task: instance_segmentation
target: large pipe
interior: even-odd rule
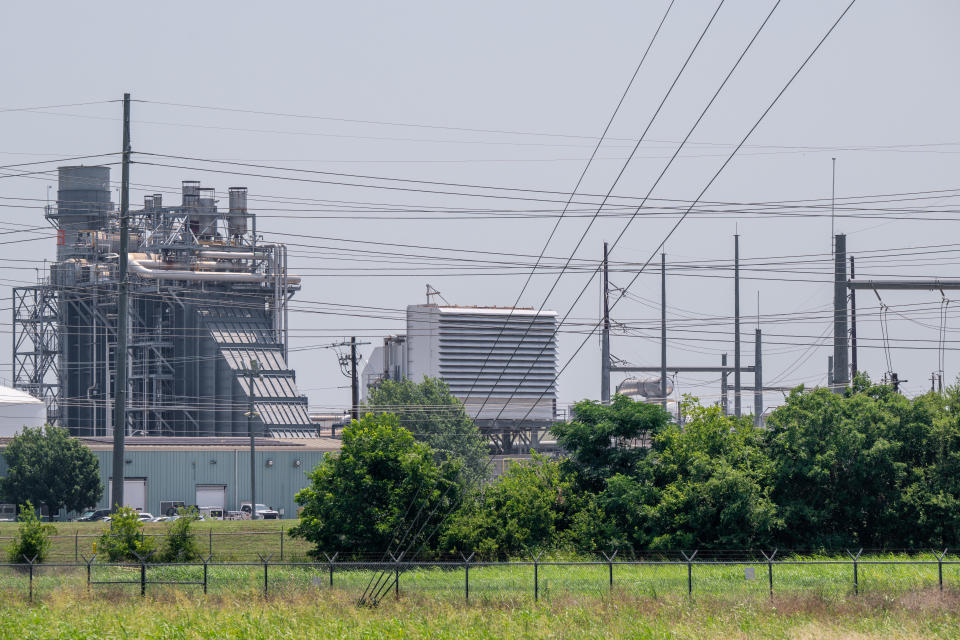
[[[232,272],[196,271],[186,269],[150,268],[154,265],[162,264],[144,254],[129,254],[129,267],[140,276],[146,279],[163,280],[188,280],[226,282],[237,282],[260,283],[269,281],[273,279],[271,275]],[[289,284],[296,285],[300,283],[300,276],[289,275],[286,279]]]
[[[222,259],[265,259],[268,257],[264,252],[238,251],[200,250],[198,253],[199,256],[204,257]]]

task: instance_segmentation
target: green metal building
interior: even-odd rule
[[[124,498],[127,505],[155,515],[163,515],[180,505],[214,506],[234,511],[250,499],[250,461],[249,438],[228,438],[129,437],[125,442]],[[297,518],[296,492],[308,485],[307,474],[329,453],[339,449],[340,441],[332,438],[257,439],[255,452],[256,500],[279,512],[282,519]],[[111,489],[112,441],[108,438],[80,438],[98,458],[104,493],[99,503],[90,507],[109,508]],[[6,474],[6,464],[0,456],[0,477]]]

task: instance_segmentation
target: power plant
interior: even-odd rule
[[[294,371],[287,364],[288,302],[300,288],[300,279],[288,273],[286,246],[259,241],[255,214],[248,211],[246,187],[229,188],[226,208],[219,206],[216,191],[195,181],[182,181],[181,203],[167,206],[159,193],[145,197],[142,209],[129,211],[129,300],[126,434],[149,436],[247,436],[249,419],[254,419],[256,432],[275,437],[306,437],[316,435],[307,413],[307,399],[297,391]],[[13,289],[13,385],[46,402],[48,421],[67,428],[76,436],[107,436],[113,432],[112,416],[116,385],[116,350],[118,331],[118,262],[121,240],[119,215],[111,200],[109,166],[60,166],[56,204],[46,207],[46,217],[57,230],[57,258],[37,285]]]
[[[363,372],[363,391],[376,386],[384,380],[400,380],[404,377],[418,383],[426,377],[443,379],[485,436],[489,438],[496,452],[505,453],[534,446],[557,417],[556,382],[556,311],[522,308],[417,304],[406,308],[406,335],[386,336],[382,345],[374,349]]]

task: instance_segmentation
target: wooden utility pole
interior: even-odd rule
[[[350,342],[351,358],[351,384],[352,404],[351,415],[353,420],[359,420],[359,407],[360,401],[358,372],[357,369],[358,362],[357,343],[356,337],[351,337]]]
[[[851,327],[850,325],[851,348],[851,372],[850,379],[853,380],[858,371],[857,334],[856,309],[856,293],[855,289],[850,289],[850,308],[851,312],[850,317]],[[852,281],[855,277],[855,269],[854,256],[849,256],[850,266],[850,280]]]
[[[124,477],[127,377],[128,327],[128,253],[129,231],[129,170],[131,149],[130,144],[130,93],[125,93],[123,99],[122,167],[120,203],[120,241],[118,261],[118,312],[117,327],[118,339],[115,356],[115,384],[112,482],[111,511],[124,506]]]
[[[735,237],[734,287],[734,342],[734,415],[739,418],[742,412],[741,395],[742,390],[741,381],[741,352],[740,329],[740,283],[739,260],[739,233]]]
[[[661,355],[660,386],[661,402],[663,410],[667,410],[667,370],[666,315],[666,264],[665,253],[661,253]],[[679,405],[678,401],[678,421],[681,421]]]
[[[600,396],[602,404],[608,404],[610,400],[610,332],[609,299],[608,256],[608,244],[604,241],[603,246],[602,280],[603,292],[603,317],[601,339],[601,387]]]

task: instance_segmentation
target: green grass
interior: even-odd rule
[[[614,564],[612,589],[608,565],[572,566],[541,564],[537,571],[537,594],[541,600],[572,597],[607,598],[611,592],[625,597],[652,598],[686,596],[688,587],[686,565],[636,565]],[[773,591],[775,595],[799,595],[838,600],[854,596],[852,567],[848,564],[773,565]],[[744,565],[695,564],[692,569],[693,596],[763,598],[770,596],[766,565],[754,565],[757,580],[745,580]],[[936,564],[912,565],[876,565],[860,563],[858,593],[897,596],[939,589]],[[534,566],[525,565],[472,566],[468,575],[471,601],[521,601],[534,599]],[[400,593],[463,601],[465,597],[466,577],[463,565],[406,569],[400,572]],[[277,595],[330,590],[329,564],[322,563],[305,566],[268,566],[268,594]],[[243,565],[208,566],[208,594],[223,595],[251,590],[263,592],[264,567],[255,561]],[[86,590],[86,567],[39,566],[35,568],[34,591],[40,600],[61,589]],[[333,577],[334,589],[360,594],[376,570],[335,562]],[[202,565],[148,566],[147,581],[197,582],[202,579]],[[121,580],[139,581],[140,568],[132,566],[120,567],[95,563],[91,570],[92,581]],[[0,570],[0,592],[27,595],[28,574],[6,566]],[[960,564],[944,566],[944,585],[946,591],[960,590]],[[147,585],[150,592],[182,591],[195,594],[199,587],[180,585]],[[138,594],[139,584],[120,587],[94,586],[94,590],[114,590]],[[863,561],[906,560],[906,556],[871,556]]]
[[[326,638],[852,638],[955,638],[960,633],[959,594],[922,591],[896,596],[873,594],[837,597],[779,595],[771,599],[749,595],[700,595],[691,599],[675,595],[634,595],[618,591],[601,595],[556,595],[534,604],[529,598],[478,599],[465,606],[461,599],[435,593],[401,591],[400,599],[387,598],[376,608],[356,607],[354,589],[312,588],[263,598],[254,587],[235,584],[232,591],[203,596],[177,589],[158,589],[144,598],[132,597],[118,588],[105,588],[89,594],[83,589],[62,588],[31,604],[8,592],[0,593],[0,638]]]
[[[774,597],[769,597],[766,566],[757,564],[757,580],[746,581],[743,565],[694,565],[693,596],[688,598],[686,565],[646,566],[614,565],[614,587],[610,589],[607,565],[573,567],[546,565],[539,566],[539,601],[533,602],[533,566],[473,566],[470,571],[470,601],[464,602],[465,573],[462,567],[412,569],[401,573],[399,598],[390,590],[377,608],[358,608],[355,602],[373,575],[372,571],[336,567],[331,589],[327,567],[269,567],[269,594],[263,595],[263,566],[209,566],[208,595],[195,585],[148,585],[146,598],[139,598],[139,567],[94,566],[93,580],[129,580],[135,584],[87,586],[85,569],[37,567],[32,602],[28,599],[28,575],[9,568],[0,569],[0,638],[108,637],[175,638],[358,638],[415,637],[448,638],[704,638],[907,638],[960,636],[960,565],[944,566],[945,592],[939,592],[936,565],[860,565],[860,593],[854,595],[850,565],[774,565]],[[203,572],[200,566],[148,567],[148,581],[200,581]]]
[[[281,556],[281,536],[283,536],[283,555],[285,560],[305,560],[311,545],[305,541],[293,538],[285,533],[297,524],[297,520],[259,520],[255,521],[211,521],[197,522],[193,526],[204,555],[212,551],[215,561],[258,561],[258,553],[266,556],[273,553],[273,560]],[[108,528],[108,523],[98,522],[92,523],[83,522],[79,523],[53,523],[57,530],[51,549],[49,562],[65,562],[82,561],[82,556],[92,557],[95,540]],[[0,551],[5,551],[17,533],[17,523],[0,522]],[[144,523],[144,535],[153,536],[160,542],[168,525],[164,523]]]

